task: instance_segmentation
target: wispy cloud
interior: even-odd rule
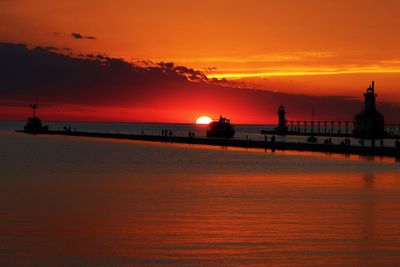
[[[390,59],[380,59],[372,52],[366,55],[365,53],[357,53],[357,51],[349,51],[340,53],[331,51],[301,51],[297,52],[277,53],[241,56],[226,56],[206,57],[184,58],[170,58],[166,61],[172,61],[198,68],[204,68],[208,78],[227,79],[256,78],[283,76],[301,76],[324,75],[351,74],[395,74],[400,73],[400,61],[398,58]]]
[[[329,58],[333,57],[335,54],[329,51],[299,51],[301,52],[285,53],[280,53],[262,54],[256,55],[234,56],[224,56],[204,57],[182,58],[160,58],[152,59],[152,61],[168,61],[184,63],[236,63],[254,63],[285,62],[302,61],[317,60]]]
[[[393,74],[400,73],[400,64],[393,64],[389,65],[385,64],[371,64],[373,65],[355,66],[327,67],[327,66],[312,67],[304,66],[282,67],[260,68],[237,68],[220,70],[219,73],[207,73],[208,78],[217,78],[234,79],[262,77],[291,76],[301,76],[324,75],[353,74],[370,74],[374,73],[379,74]]]
[[[78,39],[85,39],[94,40],[97,38],[93,36],[83,35],[79,33],[72,33],[69,35],[73,38]]]

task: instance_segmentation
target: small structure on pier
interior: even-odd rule
[[[33,116],[29,118],[25,126],[24,127],[24,132],[29,133],[35,134],[36,133],[42,133],[48,131],[48,126],[43,126],[41,120],[37,117],[36,116],[36,110],[38,109],[38,105],[36,104],[34,104],[30,106],[32,108],[33,112]]]
[[[369,138],[373,139],[378,138],[382,138],[385,136],[384,123],[384,118],[382,114],[376,110],[376,97],[374,85],[374,80],[371,84],[367,89],[364,95],[365,101],[363,110],[355,116],[355,128],[353,133],[355,137],[365,138]]]
[[[286,133],[288,129],[287,125],[286,116],[285,118],[286,113],[285,108],[283,105],[280,105],[277,112],[278,116],[278,127],[276,127],[276,131],[281,134]]]
[[[232,124],[230,123],[230,119],[225,118],[221,116],[220,116],[219,120],[211,122],[207,128],[206,134],[208,138],[233,138],[235,131]]]

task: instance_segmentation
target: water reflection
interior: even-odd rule
[[[274,265],[355,265],[359,266],[400,265],[400,231],[397,224],[400,219],[400,182],[397,164],[357,161],[350,161],[294,155],[254,153],[249,151],[238,153],[228,150],[194,149],[172,146],[152,146],[136,143],[94,142],[72,139],[41,139],[39,147],[37,139],[24,138],[2,143],[5,154],[0,154],[0,169],[2,176],[0,190],[0,265],[80,266],[95,265],[192,265],[196,266],[251,265],[257,266]]]
[[[365,183],[364,183],[366,188],[372,189],[374,184],[375,177],[374,174],[365,174],[363,178],[363,179]]]
[[[363,180],[364,188],[366,189],[363,197],[363,201],[361,209],[361,215],[360,219],[362,223],[362,233],[363,237],[361,240],[362,249],[365,253],[365,263],[371,264],[375,260],[373,256],[375,249],[374,250],[375,243],[374,241],[376,238],[374,231],[375,225],[375,215],[376,217],[374,203],[376,202],[374,190],[374,186],[375,178],[374,174],[366,174],[363,176]]]
[[[185,174],[181,175],[147,176],[145,181],[136,176],[98,176],[95,182],[71,182],[71,177],[62,177],[63,183],[34,185],[35,183],[16,186],[21,194],[2,192],[2,202],[7,198],[10,204],[4,205],[1,225],[2,255],[2,259],[20,260],[19,255],[35,262],[45,259],[51,262],[54,257],[69,260],[116,264],[121,262],[151,264],[158,262],[172,264],[227,264],[246,263],[263,264],[266,260],[273,264],[312,263],[328,264],[332,262],[361,265],[398,262],[400,233],[392,226],[400,219],[399,211],[383,193],[388,185],[399,188],[398,182],[385,185],[374,184],[374,176],[309,174],[303,175],[242,175],[202,176]],[[379,175],[379,179],[385,184],[391,176]],[[78,180],[88,179],[80,176]],[[375,194],[382,194],[378,199]]]

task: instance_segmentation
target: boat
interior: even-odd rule
[[[236,132],[230,122],[230,120],[221,116],[220,117],[218,121],[214,121],[210,123],[207,129],[206,134],[208,138],[232,138]]]

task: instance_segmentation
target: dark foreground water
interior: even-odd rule
[[[340,266],[400,266],[400,164],[388,159],[366,159],[358,157],[327,156],[322,154],[274,153],[258,150],[228,149],[194,146],[50,136],[33,136],[8,132],[0,132],[0,266],[126,266],[131,265],[154,266],[291,266],[295,265]]]

